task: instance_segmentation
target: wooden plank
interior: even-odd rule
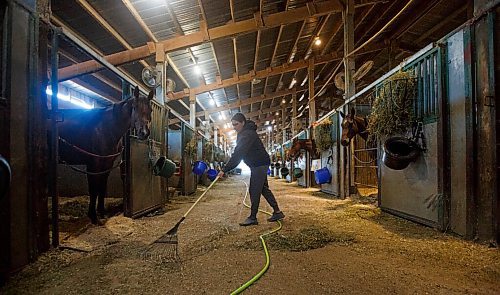
[[[310,15],[306,6],[291,10],[268,15],[263,18],[263,24],[261,28],[256,24],[255,19],[251,19],[232,23],[217,27],[208,29],[208,37],[206,32],[199,31],[188,35],[175,37],[161,42],[163,44],[165,52],[170,52],[198,45],[204,43],[245,33],[253,32],[263,28],[270,28],[293,23],[312,17],[318,17],[330,13],[342,11],[342,6],[338,0],[313,4],[317,12],[316,14]],[[125,64],[146,58],[151,55],[147,44],[133,49],[132,49],[111,54],[104,57],[107,61],[116,66]],[[59,70],[59,79],[62,81],[67,80],[80,75],[97,71],[104,67],[96,61],[87,61],[82,63],[70,66]]]

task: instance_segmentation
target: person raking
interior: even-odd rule
[[[230,159],[225,166],[219,173],[219,177],[223,177],[228,172],[236,168],[242,160],[250,167],[251,171],[249,190],[251,205],[251,209],[250,216],[244,221],[239,224],[243,226],[258,225],[257,215],[260,201],[261,194],[273,209],[273,215],[267,220],[270,222],[278,221],[285,217],[284,213],[280,210],[275,197],[269,187],[267,177],[267,171],[270,164],[270,159],[269,155],[266,151],[263,144],[256,131],[257,128],[254,122],[246,119],[242,113],[236,113],[231,119],[234,130],[237,132],[237,143],[234,151]]]

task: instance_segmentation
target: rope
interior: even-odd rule
[[[353,153],[353,158],[354,156],[355,160],[362,164],[369,164],[374,162],[375,160],[376,162],[376,158],[374,158],[370,161],[364,161],[358,160],[360,159],[356,157],[355,153]]]
[[[63,138],[59,136],[59,140],[82,153],[98,158],[112,158],[116,157],[121,154],[124,149],[123,146],[120,152],[110,155],[100,155],[89,152],[75,145],[70,143]]]
[[[259,273],[258,273],[248,281],[232,292],[231,295],[239,294],[242,292],[255,282],[268,270],[270,263],[270,258],[266,243],[265,242],[264,237],[268,235],[272,234],[282,229],[282,224],[278,219],[277,223],[280,225],[276,228],[259,236],[265,253],[266,258],[266,262],[264,266]],[[246,182],[242,181],[246,186],[246,192],[243,200],[243,204],[248,208],[250,208],[250,205],[246,204],[245,201],[248,195],[248,185]],[[259,211],[268,215],[272,215],[269,212],[259,209]]]
[[[77,172],[78,172],[89,175],[99,175],[107,173],[113,170],[121,165],[124,161],[120,161],[119,163],[109,169],[106,170],[101,172],[88,172],[88,171],[77,168],[72,165],[67,164],[66,162],[62,162],[64,165],[69,167],[73,170]]]

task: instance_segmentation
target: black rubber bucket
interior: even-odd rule
[[[406,168],[409,164],[417,159],[420,154],[420,149],[417,144],[413,141],[403,137],[391,137],[384,142],[383,148],[384,152],[382,160],[387,167],[396,170],[402,170]]]
[[[284,167],[280,169],[281,174],[284,178],[285,177],[289,174],[289,169],[285,167]]]

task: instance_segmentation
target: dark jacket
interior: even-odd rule
[[[250,167],[257,167],[271,164],[270,161],[269,155],[265,149],[263,144],[257,134],[256,129],[257,129],[256,124],[252,121],[248,120],[245,124],[242,131],[237,135],[237,144],[233,153],[230,159],[223,170],[225,173],[235,168],[242,160]]]

